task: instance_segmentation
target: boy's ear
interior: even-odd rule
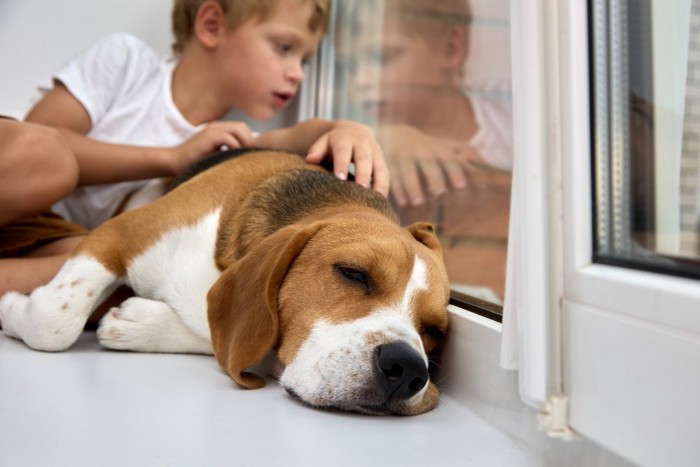
[[[202,45],[208,48],[214,48],[218,43],[220,38],[226,27],[226,15],[220,4],[214,1],[208,0],[201,4],[197,12],[194,25],[194,34]]]
[[[467,33],[465,28],[459,27],[448,27],[444,34],[442,48],[443,46],[442,54],[446,67],[453,69],[461,69],[468,54],[468,50],[469,46]]]

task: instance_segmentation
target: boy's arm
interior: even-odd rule
[[[28,121],[58,128],[63,134],[75,156],[79,166],[79,185],[85,185],[120,182],[176,175],[191,163],[202,156],[212,152],[224,145],[231,147],[248,146],[252,141],[252,133],[245,123],[235,122],[222,122],[209,125],[203,130],[178,146],[170,147],[148,147],[100,142],[85,136],[93,124],[83,105],[58,81],[55,87],[41,99],[25,118]]]
[[[347,179],[348,167],[351,160],[355,165],[355,182],[364,186],[369,186],[371,180],[374,189],[387,197],[389,186],[389,174],[382,151],[370,128],[357,122],[340,120],[335,121],[318,119],[311,119],[298,123],[292,127],[266,132],[258,136],[254,141],[254,146],[282,149],[306,155],[306,161],[319,164],[327,155],[332,155],[334,172],[339,179]]]

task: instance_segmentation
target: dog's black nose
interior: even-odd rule
[[[411,398],[423,388],[428,381],[428,369],[421,355],[404,342],[394,342],[377,347],[375,372],[378,384],[384,390],[387,400],[398,399],[403,400]]]

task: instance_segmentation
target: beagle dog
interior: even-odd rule
[[[279,381],[288,393],[309,405],[375,414],[416,415],[435,408],[440,394],[428,375],[428,357],[447,332],[449,285],[439,243],[430,224],[418,223],[402,229],[384,196],[353,183],[340,181],[321,167],[306,164],[299,155],[269,150],[228,151],[203,162],[167,195],[141,208],[116,216],[89,235],[51,282],[27,295],[11,292],[0,299],[0,321],[5,335],[23,340],[31,348],[44,351],[65,351],[76,341],[94,307],[118,285],[126,283],[136,294],[111,310],[101,320],[96,336],[104,347],[130,351],[214,354],[221,367],[243,388],[260,388],[265,380],[248,370],[272,351],[280,365]]]

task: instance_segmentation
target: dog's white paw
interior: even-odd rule
[[[191,332],[180,319],[177,314],[170,306],[163,302],[136,297],[132,297],[125,301],[118,307],[113,308],[104,316],[100,322],[97,333],[101,345],[111,349],[145,352],[204,353],[211,353],[211,345]]]
[[[29,297],[23,294],[16,292],[9,292],[0,297],[0,325],[2,325],[2,331],[6,336],[18,339],[20,338],[17,329],[16,331],[17,317],[26,314],[29,303]]]
[[[104,346],[111,349],[147,352],[159,352],[157,345],[162,338],[162,333],[166,332],[162,325],[171,317],[177,319],[170,307],[166,303],[136,297],[132,297],[123,302],[119,307],[114,307],[104,316],[100,322],[97,333],[100,343]]]

